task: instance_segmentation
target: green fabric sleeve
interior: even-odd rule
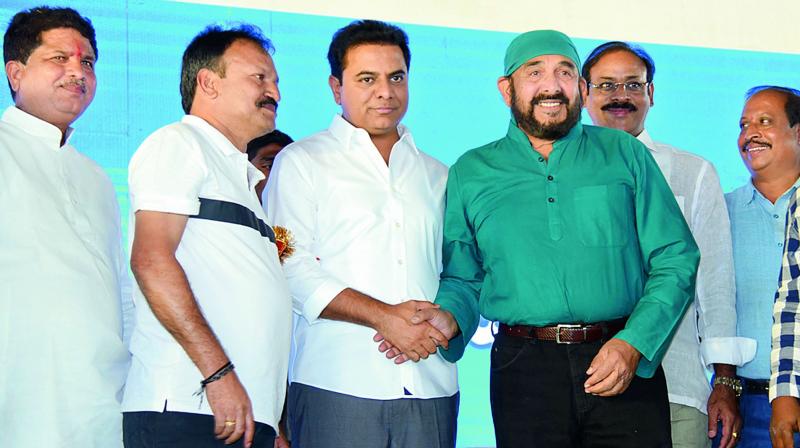
[[[652,377],[666,352],[670,341],[693,297],[696,274],[700,255],[697,246],[669,187],[655,161],[644,146],[635,141],[640,148],[633,148],[637,154],[635,203],[636,211],[636,224],[646,281],[643,295],[634,308],[624,329],[616,337],[630,343],[643,355],[636,374],[646,378]]]
[[[440,349],[441,355],[450,362],[455,362],[461,358],[469,341],[477,329],[480,317],[478,303],[484,277],[484,272],[473,229],[467,217],[466,208],[461,193],[457,167],[455,166],[450,169],[447,185],[443,235],[443,268],[440,284],[435,303],[453,314],[458,324],[461,333],[450,341],[448,350]]]

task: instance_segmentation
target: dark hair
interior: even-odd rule
[[[408,36],[403,30],[396,26],[381,21],[369,20],[360,20],[352,22],[334,33],[327,56],[331,69],[331,75],[341,81],[346,53],[350,49],[359,45],[372,44],[398,46],[402,51],[407,68],[410,69],[411,54],[408,45]]]
[[[241,24],[228,30],[216,25],[208,26],[190,42],[183,55],[182,61],[180,89],[183,111],[188,114],[191,109],[196,91],[197,77],[200,70],[205,68],[217,73],[220,77],[225,77],[225,68],[222,57],[226,50],[237,40],[246,40],[262,47],[267,54],[271,54],[274,48],[270,40],[264,36],[259,28],[253,25]]]
[[[587,56],[582,69],[582,76],[587,82],[591,82],[590,77],[590,70],[598,61],[603,56],[608,53],[619,51],[626,51],[636,56],[642,61],[646,68],[646,80],[649,84],[653,80],[655,72],[655,63],[648,53],[640,46],[620,41],[610,41],[597,47]]]
[[[745,97],[746,102],[756,94],[763,91],[768,90],[782,93],[786,96],[785,112],[790,128],[800,123],[800,91],[796,89],[785,87],[769,85],[762,85],[751,88],[747,91]]]
[[[26,64],[31,54],[42,44],[42,34],[47,31],[58,28],[69,28],[74,29],[90,42],[96,60],[99,56],[96,41],[95,31],[90,20],[82,16],[75,10],[71,8],[54,8],[46,6],[40,6],[19,12],[12,17],[5,33],[3,46],[4,62],[18,61]],[[17,94],[11,89],[12,99]]]
[[[247,146],[247,150],[248,160],[252,160],[261,148],[270,144],[277,144],[284,147],[290,144],[294,141],[290,136],[276,129],[276,130],[256,138],[250,141]]]

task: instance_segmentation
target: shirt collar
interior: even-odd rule
[[[341,141],[346,149],[353,149],[360,145],[362,142],[371,141],[368,133],[363,129],[354,126],[341,116],[341,114],[336,114],[333,119],[331,124],[328,129],[334,137]],[[396,145],[402,142],[406,142],[411,150],[417,155],[419,152],[409,128],[401,123],[397,127],[399,139]]]
[[[246,154],[238,150],[228,138],[224,136],[221,132],[201,117],[194,115],[185,115],[181,120],[181,122],[196,128],[208,137],[212,146],[218,149],[226,156],[239,155],[244,155],[246,158]]]
[[[531,146],[529,138],[517,125],[516,121],[512,118],[509,123],[507,138],[508,138],[518,144]],[[555,141],[553,145],[555,150],[556,145],[561,146],[569,143],[577,139],[579,139],[583,131],[583,124],[579,121],[569,132],[567,135]]]
[[[761,197],[767,200],[757,189],[752,182],[752,178],[749,179],[747,184],[750,194],[744,196],[744,200],[745,204],[750,204],[754,202],[757,197]],[[798,178],[792,186],[785,192],[778,199],[791,194],[800,186],[800,178]]]
[[[209,139],[212,146],[228,157],[237,157],[243,159],[246,164],[248,183],[251,187],[260,181],[265,178],[264,174],[248,161],[247,155],[234,146],[232,142],[217,129],[201,117],[194,115],[185,115],[180,121],[199,130]]]
[[[659,152],[659,148],[656,146],[654,141],[649,134],[645,128],[636,138],[642,143],[649,149],[653,152]]]
[[[47,146],[56,151],[61,148],[62,133],[57,127],[14,106],[10,106],[5,111],[2,116],[1,120],[17,127],[25,132],[43,140]],[[67,127],[66,136],[64,146],[68,144],[73,132],[73,128]]]

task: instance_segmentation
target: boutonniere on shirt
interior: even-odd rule
[[[274,226],[273,230],[275,234],[275,241],[277,248],[280,262],[282,263],[294,253],[295,247],[295,243],[293,235],[289,230],[281,226]]]

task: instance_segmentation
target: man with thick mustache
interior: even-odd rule
[[[567,446],[663,447],[670,443],[669,412],[666,386],[660,360],[691,299],[698,259],[697,248],[665,180],[644,145],[623,132],[580,124],[580,113],[586,85],[580,75],[580,59],[570,38],[558,31],[531,31],[515,38],[506,51],[504,71],[497,85],[513,116],[504,138],[467,152],[451,167],[448,178],[441,282],[435,303],[441,307],[418,311],[413,321],[429,321],[452,339],[442,355],[453,362],[461,357],[482,316],[501,323],[491,354],[491,404],[498,447]]]
[[[3,42],[5,70],[14,104],[3,111],[0,123],[0,327],[0,447],[62,447],[117,448],[122,447],[122,422],[119,403],[129,360],[127,345],[133,316],[125,256],[121,248],[119,210],[113,186],[103,169],[70,144],[74,130],[71,126],[92,103],[97,85],[95,70],[98,52],[93,23],[71,8],[37,7],[17,13],[10,21]]]
[[[278,257],[275,236],[255,194],[255,186],[265,176],[247,160],[246,144],[275,128],[276,106],[280,98],[277,72],[271,57],[272,44],[255,26],[241,25],[231,29],[210,26],[193,39],[183,54],[180,88],[185,117],[152,133],[139,147],[129,165],[132,240],[131,267],[139,286],[134,290],[138,317],[131,345],[133,358],[123,400],[125,448],[148,448],[157,446],[204,448],[226,446],[272,448],[284,402],[291,329],[291,301]]]
[[[667,180],[701,252],[695,301],[688,309],[663,360],[669,396],[673,447],[711,447],[711,438],[717,436],[717,422],[722,421],[721,447],[734,445],[741,425],[736,396],[741,391],[734,367],[751,360],[755,350],[755,341],[736,337],[735,296],[730,226],[723,194],[715,168],[701,157],[653,140],[645,129],[645,120],[653,103],[655,63],[643,48],[613,40],[598,46],[587,57],[581,72],[588,85],[586,108],[594,124],[626,131],[647,146]],[[716,376],[712,390],[706,376],[706,365],[714,368]]]
[[[771,332],[773,321],[773,306],[776,288],[781,271],[781,256],[785,247],[785,236],[788,206],[800,183],[800,145],[798,138],[800,115],[800,92],[783,87],[771,86],[759,86],[748,91],[739,123],[738,147],[741,158],[751,175],[750,182],[725,195],[731,224],[736,283],[737,328],[739,336],[756,339],[757,347],[754,359],[739,369],[743,385],[740,407],[744,422],[739,447],[755,447],[770,446],[770,412],[769,393]],[[786,389],[781,386],[772,391],[772,399],[779,389],[784,396]],[[772,405],[787,402],[782,399]]]

